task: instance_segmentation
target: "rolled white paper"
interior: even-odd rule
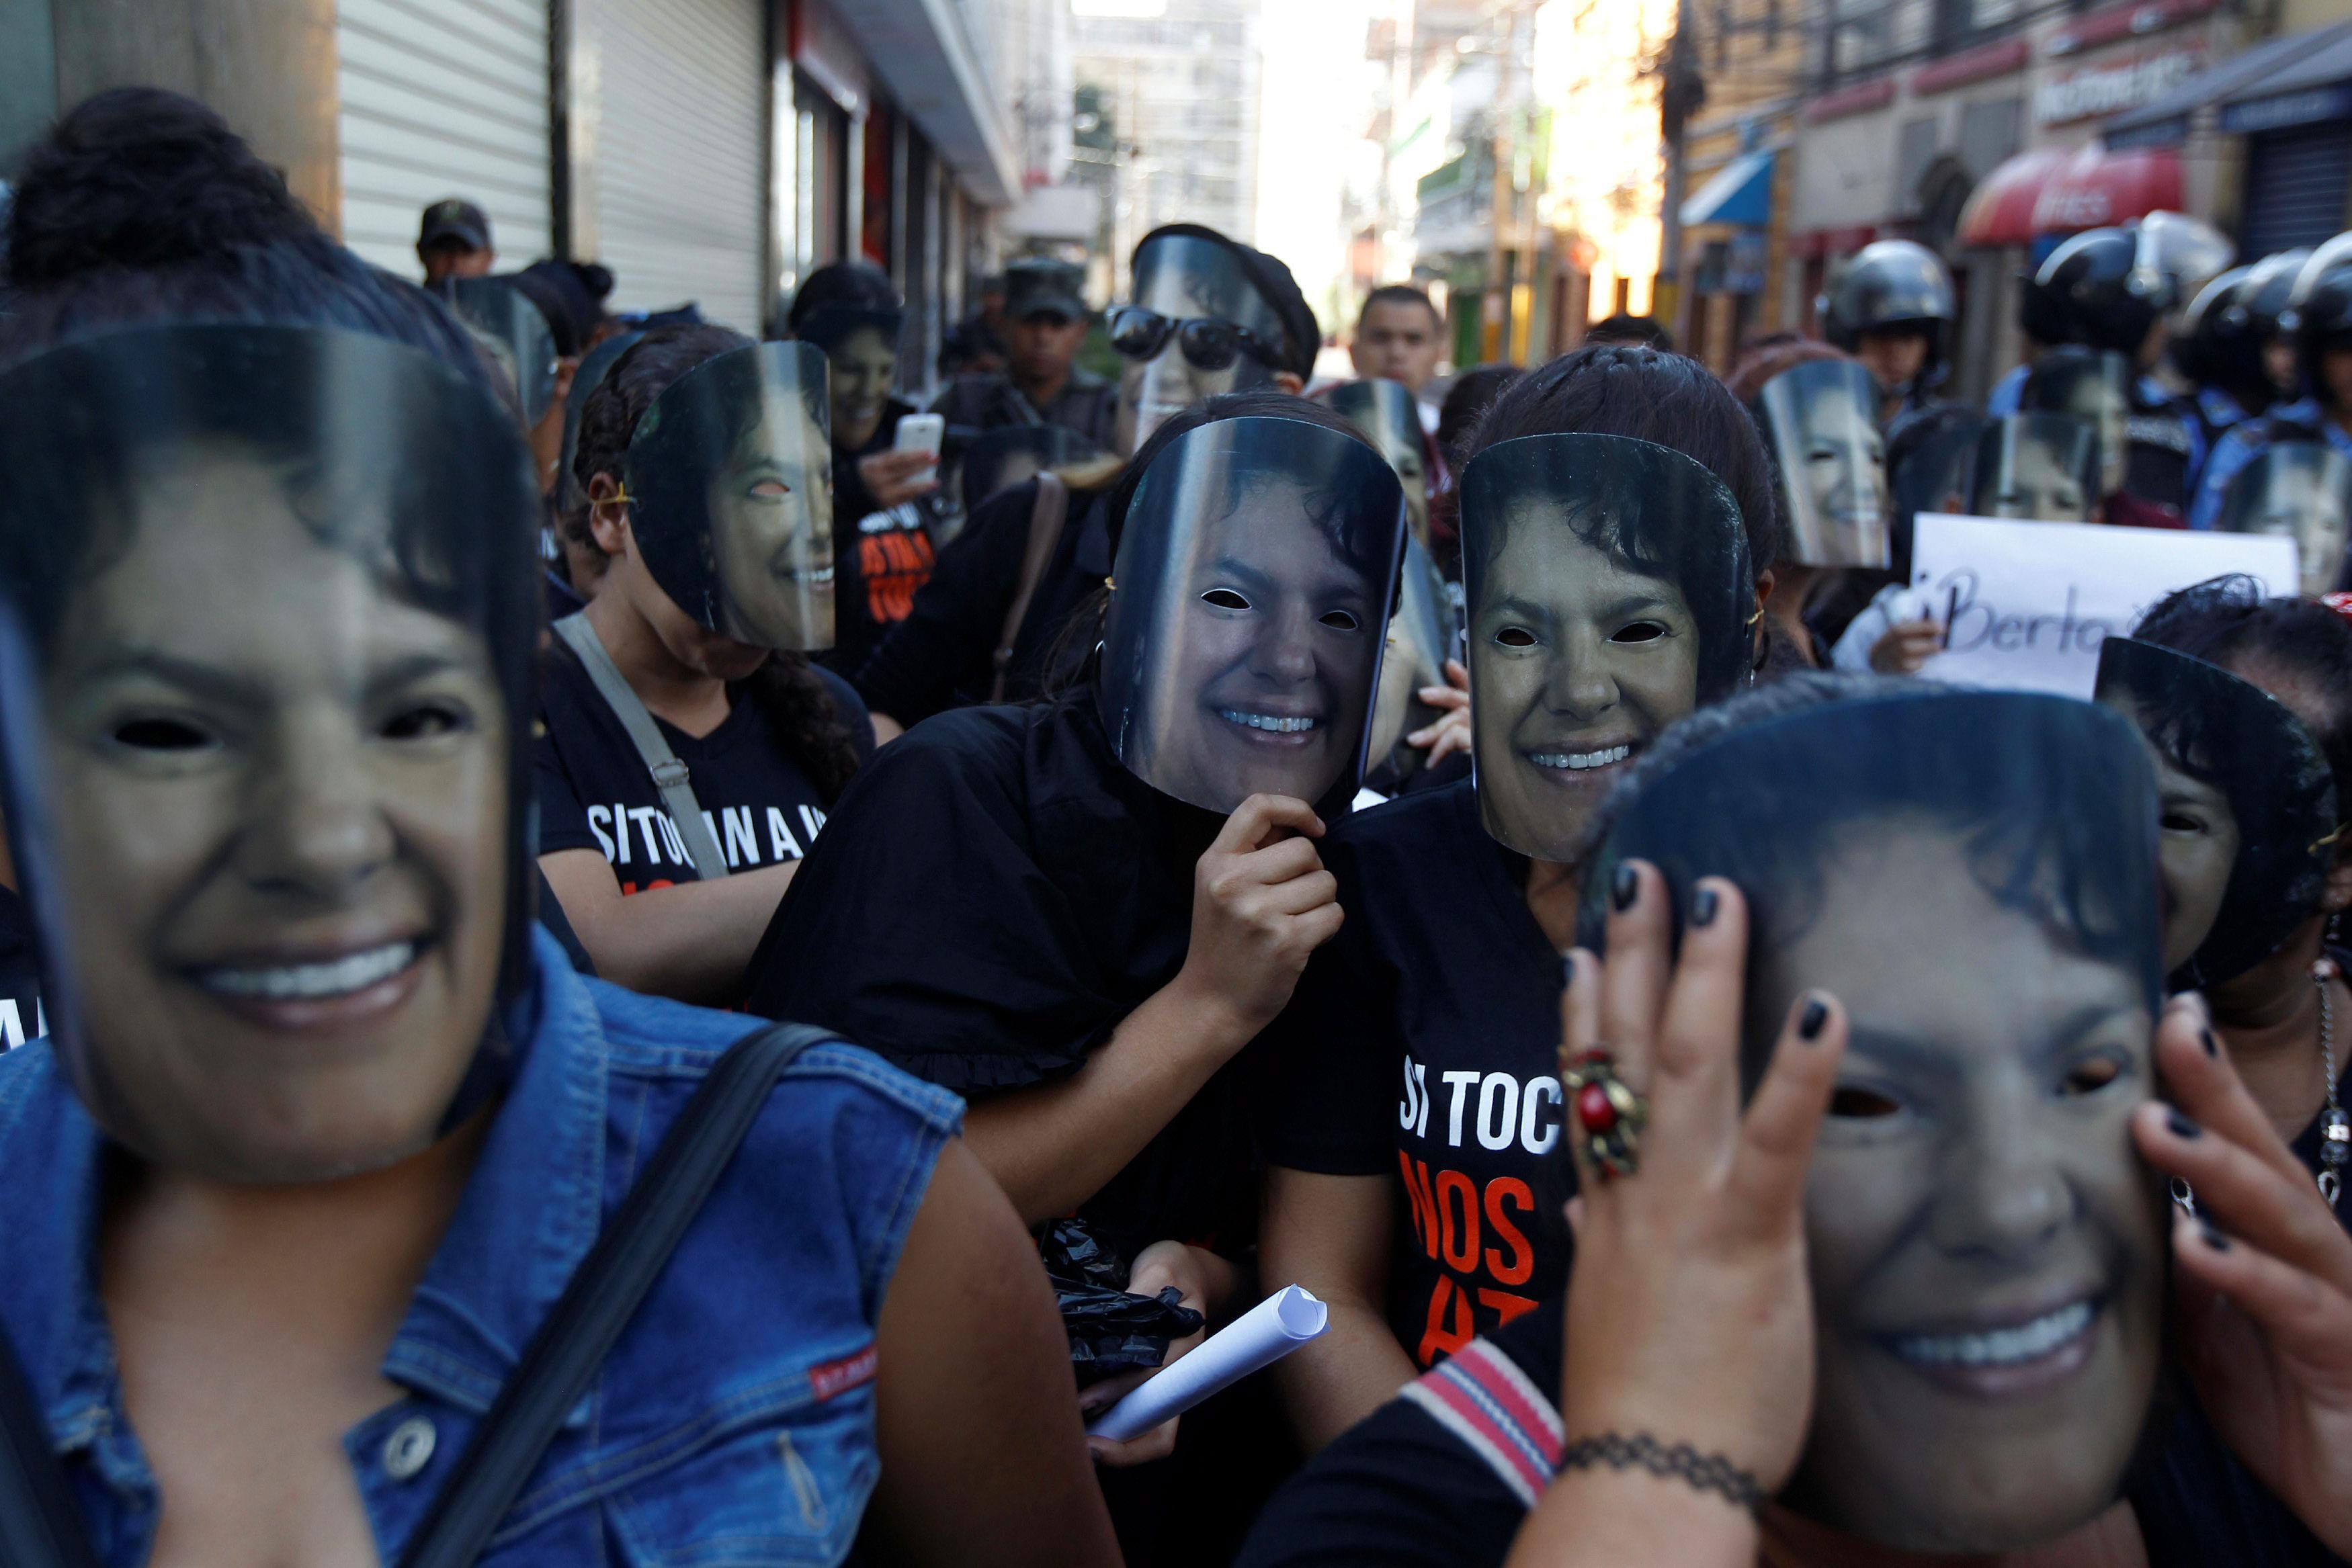
[[[1178,1416],[1234,1383],[1323,1334],[1328,1326],[1328,1307],[1308,1291],[1293,1284],[1264,1301],[1177,1362],[1153,1375],[1097,1417],[1087,1428],[1088,1435],[1120,1441],[1130,1439]]]

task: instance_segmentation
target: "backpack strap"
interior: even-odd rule
[[[0,1563],[11,1568],[100,1568],[73,1500],[70,1483],[52,1447],[49,1431],[12,1343],[0,1333]]]
[[[993,674],[990,702],[997,705],[1005,701],[1008,677],[1017,636],[1064,529],[1069,505],[1069,490],[1060,476],[1048,470],[1037,476],[1037,494],[1032,509],[1017,587],[992,655]]]
[[[740,1039],[720,1057],[675,1123],[531,1341],[403,1556],[400,1568],[469,1568],[489,1542],[567,1416],[589,1392],[604,1361],[730,1161],[782,1074],[807,1047],[835,1039],[829,1032],[805,1025],[778,1024]]]
[[[617,668],[583,612],[557,619],[551,629],[574,652],[596,689],[629,737],[661,794],[666,810],[678,830],[698,878],[710,881],[729,875],[724,855],[691,788],[688,767],[677,758],[660,733],[656,723]]]

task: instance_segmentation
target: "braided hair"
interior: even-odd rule
[[[663,392],[698,366],[721,354],[754,345],[750,338],[721,326],[697,324],[654,329],[623,354],[591,394],[582,413],[572,473],[583,493],[600,473],[619,483],[628,444],[646,411]],[[834,802],[860,766],[860,751],[823,677],[803,653],[781,651],[772,653],[742,685],[742,694],[782,739],[786,754],[813,781],[827,807]],[[565,537],[600,556],[584,507],[562,517]]]

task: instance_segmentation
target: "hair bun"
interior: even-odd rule
[[[153,88],[121,88],[96,94],[72,110],[26,154],[7,218],[5,251],[8,280],[19,289],[38,289],[109,267],[152,268],[224,256],[242,247],[318,232],[316,225],[285,183],[215,112],[189,98]]]

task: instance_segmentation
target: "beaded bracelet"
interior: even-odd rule
[[[1659,1478],[1679,1479],[1699,1490],[1717,1494],[1752,1514],[1759,1511],[1769,1497],[1753,1475],[1720,1455],[1703,1455],[1685,1442],[1664,1446],[1645,1431],[1628,1436],[1609,1432],[1578,1439],[1564,1449],[1559,1465],[1562,1470],[1601,1468],[1622,1470],[1638,1467]]]

